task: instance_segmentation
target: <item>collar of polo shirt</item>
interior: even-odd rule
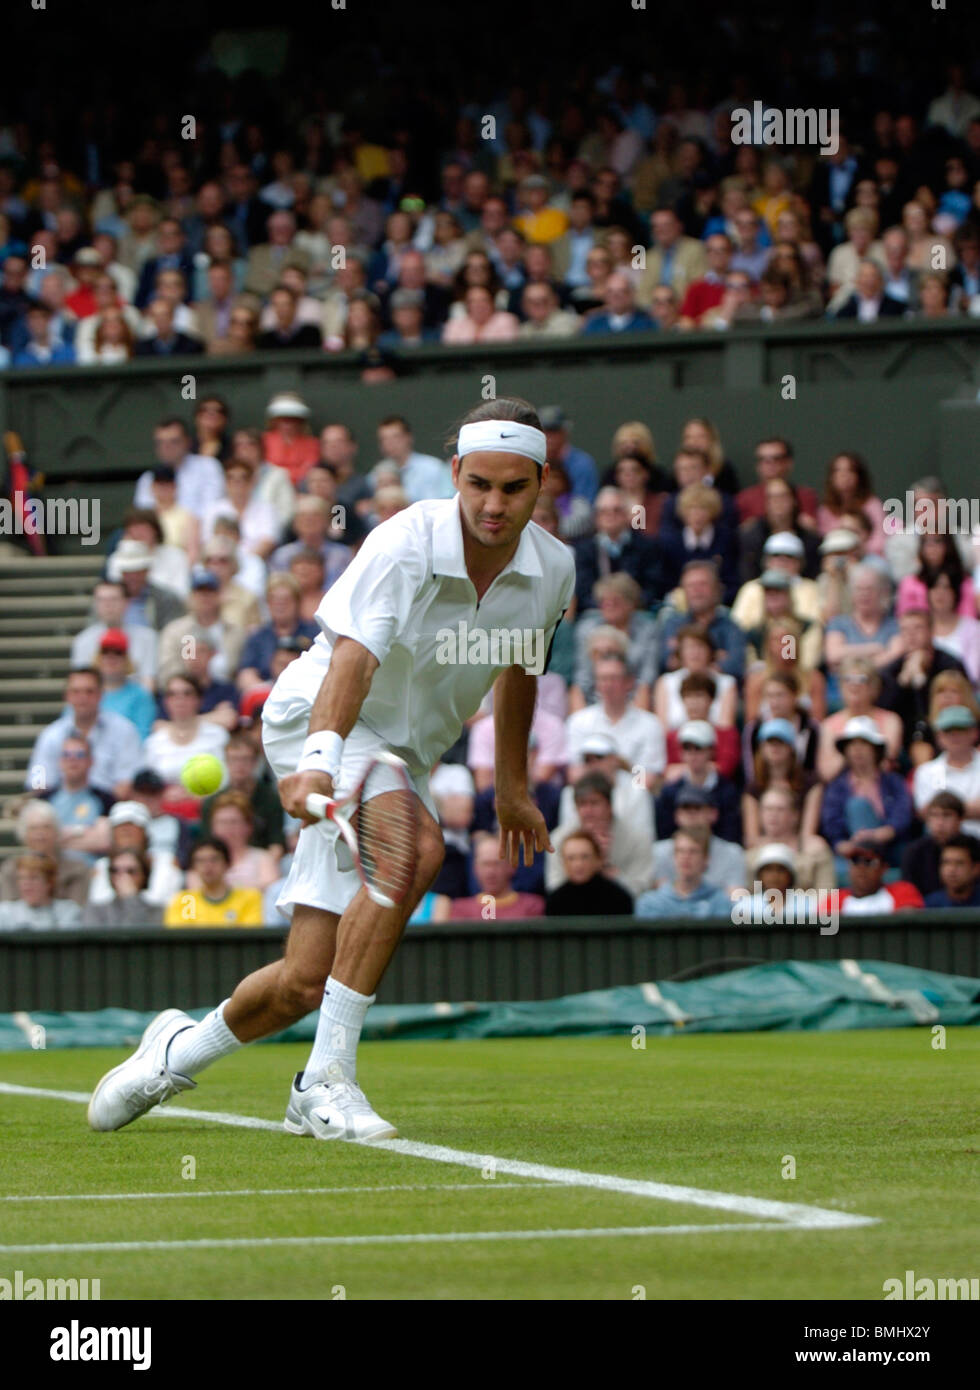
[[[462,519],[458,492],[453,500],[453,506],[434,519],[432,529],[433,573],[460,578],[469,578],[465,564],[463,548]],[[515,554],[501,573],[514,571],[533,578],[541,578],[543,573],[538,555],[525,527],[521,534]]]

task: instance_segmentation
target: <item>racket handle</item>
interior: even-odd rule
[[[334,799],[318,793],[310,793],[306,799],[305,806],[308,814],[318,819],[326,819],[330,809],[334,804]]]

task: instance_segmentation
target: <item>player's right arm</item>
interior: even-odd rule
[[[339,637],[332,650],[329,667],[315,699],[311,714],[308,747],[315,743],[315,734],[337,735],[342,741],[351,732],[369,691],[373,676],[379,664],[377,657],[359,642],[347,637]],[[310,825],[315,819],[306,812],[306,798],[311,792],[333,797],[333,777],[325,770],[308,769],[291,774],[279,781],[280,798],[287,813]],[[330,739],[324,738],[324,748],[329,749]]]

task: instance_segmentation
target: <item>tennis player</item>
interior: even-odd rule
[[[569,549],[530,520],[547,469],[544,434],[534,408],[520,398],[499,398],[471,410],[459,430],[452,465],[453,499],[420,501],[377,527],[323,599],[316,615],[321,632],[310,650],[284,670],[263,708],[263,740],[285,810],[305,822],[278,905],[292,916],[284,957],[245,978],[230,997],[198,1023],[174,1008],[153,1019],[134,1055],[102,1077],[89,1103],[88,1121],[95,1130],[117,1130],[167,1098],[196,1085],[191,1078],[212,1062],[255,1040],[278,1033],[319,1007],[318,1027],[307,1068],[294,1078],[284,1124],[289,1133],[326,1139],[381,1140],[397,1132],[372,1109],[356,1080],[356,1053],[364,1018],[411,913],[437,876],[445,852],[427,776],[493,686],[496,760],[495,786],[501,857],[529,862],[535,851],[553,850],[543,817],[527,794],[526,762],[537,684],[524,646],[520,665],[494,636],[519,631],[537,636],[531,645],[549,656],[554,633],[574,594],[574,565]],[[310,793],[334,797],[356,788],[366,765],[383,749],[403,759],[419,804],[414,880],[398,908],[378,906],[363,888],[334,822],[313,820],[306,810]],[[454,660],[447,661],[449,634],[459,634]]]

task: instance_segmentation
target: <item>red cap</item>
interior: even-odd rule
[[[128,637],[122,629],[108,629],[101,638],[98,649],[103,652],[117,652],[123,654],[128,653]]]
[[[244,719],[252,719],[265,702],[271,691],[271,685],[262,685],[253,688],[242,697],[239,708],[240,716]]]

